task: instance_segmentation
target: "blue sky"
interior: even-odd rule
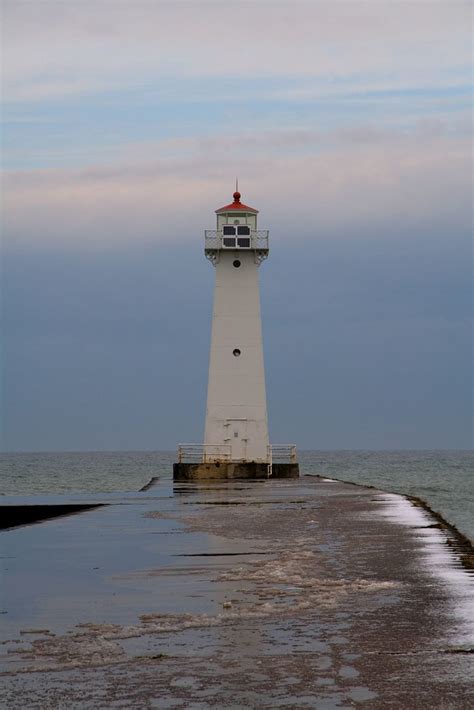
[[[229,201],[237,174],[245,201],[260,208],[260,226],[271,230],[271,256],[260,270],[271,439],[309,448],[472,448],[472,271],[471,262],[472,206],[471,4],[457,1],[383,2],[183,2],[101,1],[31,2],[3,0],[3,163],[4,167],[3,260],[3,445],[5,450],[173,449],[178,442],[202,440],[214,271],[202,254],[202,230],[214,227],[214,209]]]

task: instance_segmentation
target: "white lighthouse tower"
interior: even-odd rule
[[[205,255],[216,269],[204,445],[180,445],[174,471],[174,479],[213,478],[254,478],[299,476],[295,446],[270,446],[268,430],[259,286],[259,266],[269,256],[269,230],[257,230],[258,210],[242,203],[237,188],[233,195],[233,202],[216,210],[217,220],[216,230],[205,230]]]

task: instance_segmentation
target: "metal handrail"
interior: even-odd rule
[[[231,461],[231,446],[225,444],[221,445],[201,444],[180,444],[178,447],[178,463],[204,463],[218,461]]]
[[[232,461],[231,449],[231,445],[227,444],[216,445],[210,444],[180,444],[178,447],[178,463],[204,463]],[[273,463],[297,463],[297,450],[295,445],[273,445],[268,447],[267,454],[267,461],[269,468],[269,475],[271,475],[271,468]]]
[[[272,463],[278,462],[281,463],[297,463],[297,450],[295,445],[271,445],[271,459]]]

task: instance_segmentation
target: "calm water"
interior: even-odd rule
[[[299,454],[301,473],[315,473],[352,482],[374,485],[388,491],[418,495],[474,541],[474,451],[397,451],[393,452],[355,451],[306,451]],[[0,495],[24,495],[57,494],[72,492],[94,492],[137,491],[154,476],[171,477],[174,452],[101,452],[97,453],[21,453],[0,455]]]

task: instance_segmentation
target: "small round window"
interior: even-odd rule
[[[241,261],[237,259],[233,261],[233,265],[235,268],[239,268],[241,265]]]
[[[233,354],[235,357],[239,357],[241,354],[241,350],[237,348],[233,350]]]

